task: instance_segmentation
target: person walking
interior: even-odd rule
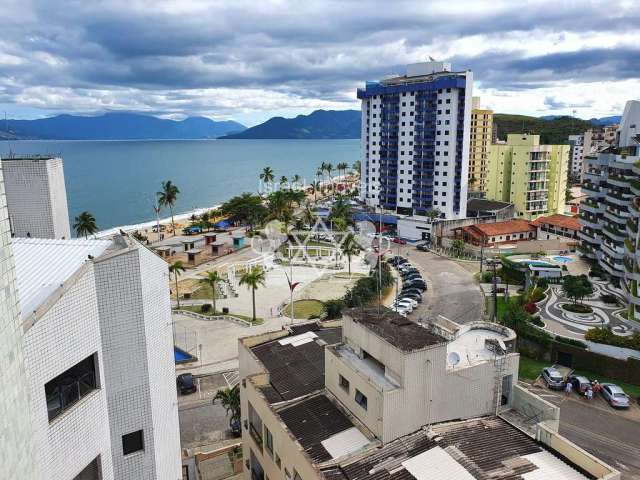
[[[588,388],[586,392],[586,396],[587,400],[591,401],[593,397],[593,390],[590,388]]]
[[[567,396],[571,394],[573,385],[572,384],[570,381],[567,381],[565,387],[565,393]]]

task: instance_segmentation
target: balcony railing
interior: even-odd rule
[[[48,414],[49,422],[65,411],[71,408],[74,404],[97,388],[96,378],[94,372],[87,372],[77,377],[70,377],[62,379],[46,396]]]

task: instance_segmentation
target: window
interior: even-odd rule
[[[49,421],[51,421],[65,411],[69,409],[78,401],[93,391],[99,388],[97,362],[97,355],[93,354],[67,370],[45,384],[45,392]]]
[[[367,410],[367,397],[361,393],[357,388],[355,391],[355,401],[365,410]]]
[[[128,455],[140,451],[144,450],[143,430],[139,430],[122,436],[123,455]]]
[[[264,429],[265,445],[267,450],[272,456],[273,454],[273,438],[271,433],[269,429],[265,426],[264,425]]]
[[[281,469],[281,460],[278,454],[275,454],[275,462],[279,469],[280,467]]]

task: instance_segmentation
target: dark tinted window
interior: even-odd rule
[[[124,456],[144,449],[143,431],[139,430],[122,436],[123,452]]]

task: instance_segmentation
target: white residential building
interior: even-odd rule
[[[2,159],[7,202],[12,235],[16,237],[26,237],[60,239],[67,239],[71,237],[62,157],[43,155],[32,155],[20,156],[15,155]]]
[[[8,479],[38,479],[38,465],[32,460],[35,444],[29,408],[29,391],[24,362],[22,326],[20,320],[13,254],[10,245],[10,231],[2,177],[2,169],[0,164],[0,367],[0,449],[0,477]]]
[[[471,112],[472,104],[472,71],[452,72],[450,63],[436,62],[424,62],[407,66],[406,74],[374,82],[367,82],[365,88],[358,90],[357,95],[362,102],[361,173],[361,198],[367,205],[405,215],[425,216],[431,209],[437,209],[443,218],[465,218],[466,211]]]
[[[117,236],[110,240],[90,240],[14,239],[12,245],[16,261],[16,273],[24,333],[25,362],[30,390],[30,406],[34,427],[36,446],[32,457],[41,468],[41,479],[62,480],[156,480],[176,480],[182,477],[167,263],[129,237]]]
[[[568,139],[571,146],[569,163],[569,170],[571,175],[579,177],[582,173],[584,157],[584,135],[569,135]]]

